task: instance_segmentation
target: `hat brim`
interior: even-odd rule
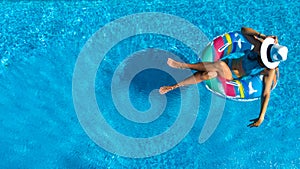
[[[274,44],[275,44],[275,42],[273,38],[266,38],[263,42],[261,46],[260,55],[261,53],[261,59],[264,65],[268,68],[273,69],[277,67],[279,65],[280,61],[272,62],[271,63],[268,59],[268,49],[269,45]]]

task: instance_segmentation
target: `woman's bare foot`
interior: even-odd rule
[[[174,87],[172,86],[164,86],[160,88],[159,91],[160,94],[165,94],[174,89]]]
[[[169,57],[167,63],[170,67],[179,69],[183,69],[187,68],[185,65],[185,63],[178,62],[170,58]]]

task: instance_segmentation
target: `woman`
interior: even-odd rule
[[[194,75],[186,79],[179,83],[172,86],[164,86],[160,88],[159,92],[163,94],[182,86],[199,83],[205,80],[211,79],[219,76],[227,80],[231,80],[245,77],[250,75],[252,76],[262,74],[264,83],[263,88],[263,92],[261,98],[261,107],[259,117],[250,121],[253,122],[247,126],[252,127],[257,127],[263,122],[267,108],[270,97],[272,82],[276,75],[276,71],[280,62],[286,60],[288,51],[287,47],[278,44],[278,40],[276,36],[267,36],[256,31],[250,28],[242,27],[241,32],[250,43],[254,45],[254,47],[250,52],[246,52],[244,56],[238,59],[223,60],[215,62],[201,62],[194,64],[181,63],[169,58],[167,63],[170,67],[177,68],[185,69],[189,68],[197,71]]]

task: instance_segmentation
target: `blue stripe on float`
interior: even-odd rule
[[[231,53],[234,53],[236,50],[237,41],[236,43],[237,40],[234,34],[237,32],[230,32],[229,34],[231,38],[232,44],[232,49]]]

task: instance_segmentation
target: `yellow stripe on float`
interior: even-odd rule
[[[238,85],[241,97],[242,98],[244,98],[245,97],[244,90],[244,89],[241,82],[239,80],[235,80],[235,81]]]
[[[227,56],[228,55],[231,53],[232,49],[232,43],[230,35],[227,33],[226,32],[225,37],[226,39],[228,44],[229,44],[227,52]]]

